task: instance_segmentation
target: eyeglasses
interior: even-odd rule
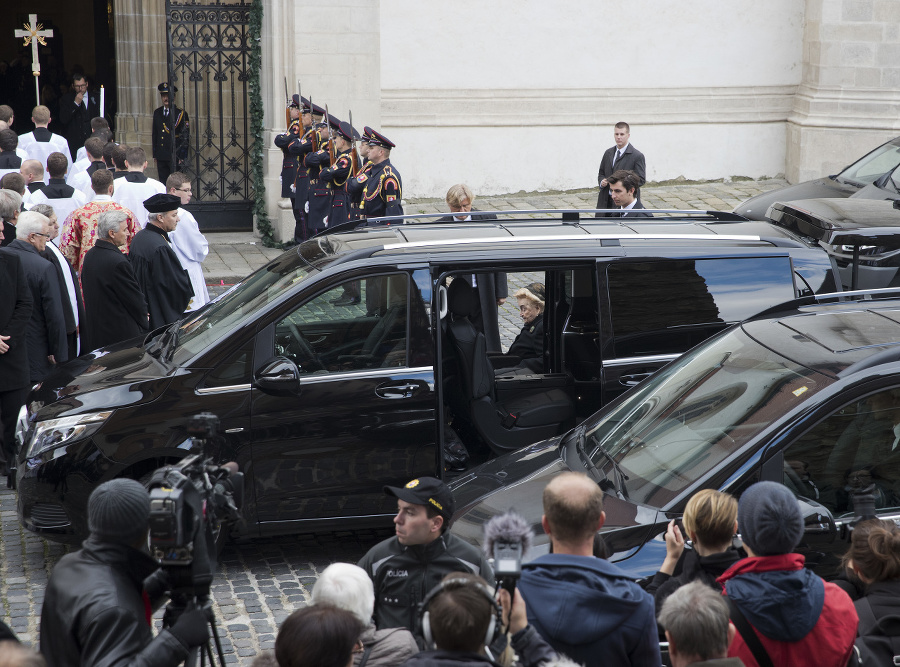
[[[87,82],[82,84],[74,84],[74,87],[77,89],[86,89],[88,86]]]
[[[192,193],[192,188],[190,187],[186,188],[188,189],[181,188],[177,188],[176,191],[181,192],[188,193]]]
[[[34,232],[31,234],[38,236],[44,237],[46,238],[50,238],[50,235],[48,234]]]

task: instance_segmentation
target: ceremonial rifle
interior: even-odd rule
[[[310,140],[312,143],[312,152],[317,152],[319,149],[320,142],[317,128],[315,127],[315,123],[316,122],[312,121],[310,131],[311,135]],[[312,117],[313,107],[313,103],[311,95],[309,101],[311,117]]]
[[[292,120],[291,117],[290,108],[292,100],[289,93],[287,84],[286,77],[284,77],[284,84],[286,99],[286,124],[287,130],[285,131],[289,134]]]
[[[355,135],[353,130],[352,117],[352,111],[348,111],[351,139],[351,156],[350,154],[351,164],[350,177],[354,177],[358,174],[360,163],[358,153],[357,154]]]
[[[328,139],[327,148],[329,155],[330,166],[334,167],[335,161],[335,153],[333,137],[330,122],[330,116],[328,110],[328,106],[326,103],[325,108],[325,122],[328,133]]]

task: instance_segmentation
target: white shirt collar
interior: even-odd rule
[[[637,202],[637,200],[635,197],[629,205],[622,207],[620,207],[624,210],[629,210],[633,209]]]
[[[95,195],[92,201],[112,201],[112,197],[108,195],[103,195],[95,194]]]
[[[617,150],[619,153],[620,154],[624,154],[630,144],[630,142],[620,149],[618,147]]]

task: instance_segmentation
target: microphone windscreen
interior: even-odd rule
[[[485,541],[485,553],[488,558],[493,557],[494,547],[498,542],[521,544],[523,554],[530,548],[533,536],[531,527],[524,517],[513,511],[509,511],[503,514],[495,516],[489,520],[484,529]]]

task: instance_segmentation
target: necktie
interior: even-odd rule
[[[613,167],[614,167],[616,163],[617,163],[621,156],[621,150],[617,150],[616,153],[613,163]]]
[[[168,118],[169,112],[168,108],[164,108],[164,116]]]

